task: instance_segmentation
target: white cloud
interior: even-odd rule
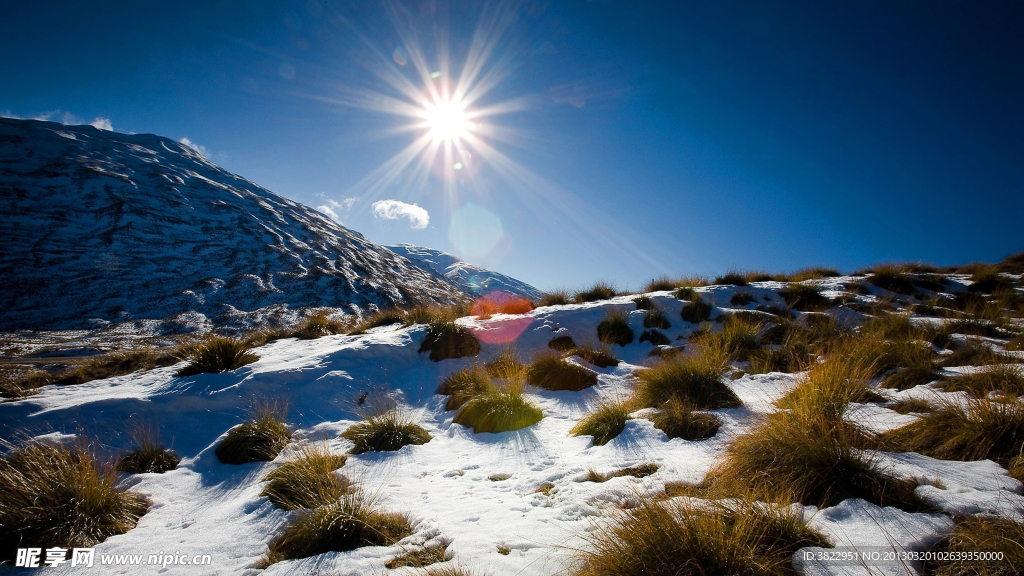
[[[416,229],[425,229],[429,222],[429,213],[423,208],[415,204],[410,204],[396,200],[382,200],[373,203],[372,208],[374,217],[382,219],[392,220],[396,220],[400,218],[405,218],[409,220],[411,228]]]
[[[332,219],[340,223],[341,219],[337,213],[331,206],[325,205],[318,205],[315,209],[328,216]],[[330,201],[336,204],[337,202]]]
[[[358,199],[352,197],[346,198],[340,202],[327,197],[323,192],[317,195],[324,199],[326,203],[314,207],[319,211],[337,222],[342,223],[342,217],[346,216]]]
[[[23,119],[23,118],[15,114],[11,111],[9,109],[1,112],[0,113],[0,117],[14,119]]]
[[[199,144],[192,142],[187,136],[180,139],[179,143],[191,149],[195,152],[200,155],[204,158],[209,159],[210,155],[209,151],[206,147]]]
[[[97,116],[90,124],[92,126],[100,130],[113,131],[111,121],[107,118],[101,116]]]

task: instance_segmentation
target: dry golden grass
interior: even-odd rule
[[[310,509],[338,500],[353,488],[348,481],[334,472],[345,464],[346,456],[332,454],[328,445],[324,444],[304,444],[299,446],[296,455],[264,477],[263,481],[267,483],[259,496],[265,496],[277,507],[288,510],[301,509]]]
[[[679,357],[662,361],[653,367],[639,373],[637,387],[634,394],[633,405],[640,407],[659,407],[673,397],[687,401],[696,409],[704,410],[740,406],[739,398],[720,380],[725,370],[726,358],[719,350],[708,349],[699,354],[691,357]]]
[[[486,432],[494,433],[516,430],[539,422],[543,417],[542,410],[528,400],[525,394],[526,378],[525,370],[520,369],[509,372],[494,380],[486,379],[478,389],[462,402],[452,421],[471,428],[477,433]]]
[[[1002,519],[966,516],[955,518],[953,532],[932,549],[942,561],[931,560],[925,564],[926,574],[934,576],[1018,576],[1024,566],[1024,525],[1009,519]],[[1001,560],[956,560],[957,553],[974,553],[976,552],[994,552],[1003,554]]]
[[[670,438],[679,438],[690,441],[698,441],[714,437],[723,422],[715,415],[696,411],[690,403],[674,395],[669,400],[662,404],[659,410],[649,418],[653,423],[655,427],[663,432]]]
[[[538,303],[538,307],[543,306],[565,305],[571,303],[571,298],[566,290],[556,290],[545,294]]]
[[[563,390],[578,391],[597,384],[597,376],[594,372],[576,364],[567,362],[561,355],[552,352],[539,354],[525,369],[527,382],[531,385],[550,390]]]
[[[649,463],[624,468],[605,473],[599,473],[590,468],[585,475],[580,481],[602,483],[615,478],[628,476],[638,478],[643,478],[652,475],[658,471],[659,467],[657,464]]]
[[[429,352],[429,357],[432,361],[437,362],[446,359],[476,356],[480,350],[480,343],[470,330],[452,321],[431,321],[428,325],[428,331],[419,349],[419,353]]]
[[[344,438],[353,441],[354,445],[350,452],[354,454],[361,454],[370,451],[396,451],[407,445],[423,445],[433,438],[423,427],[418,424],[400,407],[391,402],[386,402],[381,406],[371,408],[365,412],[363,421],[352,426],[340,435]]]
[[[882,447],[898,451],[913,451],[940,459],[968,461],[990,459],[1005,465],[1020,454],[1024,443],[1024,404],[1016,402],[1010,403],[981,400],[972,400],[963,405],[948,403],[915,422],[884,434],[881,439]]]
[[[221,461],[227,464],[242,464],[252,462],[273,460],[291,440],[291,434],[284,422],[287,407],[282,403],[267,401],[254,403],[250,418],[240,425],[233,428],[216,448],[215,453]]]
[[[143,426],[136,426],[130,431],[134,446],[132,451],[118,460],[116,466],[117,470],[131,474],[150,473],[161,473],[175,469],[181,459],[176,453],[166,448],[155,429]]]
[[[340,499],[307,512],[286,527],[283,532],[270,543],[262,564],[264,567],[283,560],[304,558],[332,551],[344,552],[365,546],[380,546],[391,545],[412,533],[412,528],[406,516],[381,509],[373,498],[358,490],[342,495]]]
[[[574,296],[575,303],[583,303],[610,299],[616,295],[616,290],[612,285],[602,282],[598,282],[588,289],[577,292]]]
[[[437,390],[438,394],[449,396],[445,410],[456,410],[471,398],[483,392],[485,388],[491,385],[490,376],[484,369],[474,365],[451,374],[443,379]]]
[[[583,418],[570,430],[570,434],[576,436],[588,435],[593,437],[593,445],[604,445],[622,432],[632,410],[629,404],[621,400],[609,400],[607,401],[598,401],[589,414]]]
[[[608,523],[596,524],[587,537],[588,547],[577,552],[576,561],[569,572],[574,576],[718,576],[752,574],[768,576],[794,574],[791,563],[795,550],[808,546],[830,546],[825,538],[806,527],[799,515],[782,508],[773,508],[741,501],[728,506],[688,501],[657,502],[643,497],[635,508],[621,512]]]
[[[965,391],[978,398],[983,398],[993,393],[1014,397],[1024,396],[1024,372],[1019,365],[994,365],[982,369],[958,376],[943,379],[937,386],[948,392],[957,391]]]
[[[123,533],[135,527],[140,517],[148,511],[148,503],[143,496],[116,488],[116,474],[112,467],[101,465],[84,447],[37,443],[10,450],[0,461],[0,560],[13,561],[18,547],[92,547],[110,536]]]
[[[385,563],[385,568],[390,569],[405,567],[420,568],[448,561],[447,549],[450,544],[448,541],[442,541],[433,545],[409,550]]]
[[[186,354],[190,363],[178,371],[178,376],[187,376],[205,373],[216,373],[234,370],[243,366],[257,361],[259,357],[251,352],[248,344],[244,341],[214,336],[189,347]]]
[[[786,302],[787,306],[794,309],[802,311],[820,311],[830,309],[833,305],[833,301],[824,296],[815,285],[795,283],[778,291],[778,293]]]
[[[759,348],[758,336],[765,324],[759,317],[750,317],[738,314],[730,314],[725,316],[721,332],[703,334],[694,339],[696,343],[719,350],[730,360],[747,360],[752,352]]]
[[[901,414],[928,413],[934,411],[934,407],[928,401],[915,398],[911,398],[894,402],[886,406],[888,408]]]
[[[291,333],[292,336],[302,339],[316,339],[326,336],[345,333],[350,330],[350,326],[345,322],[331,318],[329,312],[319,312],[306,317]]]

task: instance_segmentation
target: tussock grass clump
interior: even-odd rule
[[[773,372],[782,372],[789,373],[807,369],[811,361],[811,355],[809,347],[803,342],[796,339],[787,340],[778,348],[761,348],[750,352],[748,359],[751,364],[751,373],[758,374]]]
[[[681,316],[684,321],[697,324],[707,321],[710,317],[711,313],[713,307],[702,300],[699,294],[694,292],[689,298],[688,304],[684,305],[681,311]]]
[[[132,431],[132,437],[135,447],[131,452],[118,460],[116,466],[117,470],[131,474],[152,473],[163,473],[176,468],[181,459],[175,452],[166,448],[160,440],[155,430],[143,427],[139,427]]]
[[[667,329],[671,327],[671,323],[662,311],[657,308],[652,308],[647,311],[645,315],[643,324],[645,328],[663,329]]]
[[[717,416],[696,411],[690,403],[674,396],[661,406],[658,412],[650,417],[656,428],[662,431],[670,438],[680,438],[690,441],[698,441],[713,437],[721,426],[722,422]]]
[[[332,454],[327,444],[305,444],[299,447],[297,455],[266,475],[262,481],[269,482],[259,495],[267,497],[274,505],[285,510],[310,509],[339,500],[346,493],[353,489],[349,481],[333,472],[345,464],[346,456]]]
[[[918,421],[888,432],[881,437],[883,446],[901,451],[914,451],[939,459],[968,461],[990,459],[1005,465],[1013,458],[1020,454],[1024,443],[1024,405],[1017,403],[1008,403],[985,400],[973,400],[964,405],[948,404],[932,412]]]
[[[46,443],[29,445],[11,451],[0,460],[0,560],[14,560],[18,547],[91,547],[111,536],[124,533],[135,527],[140,517],[148,511],[148,503],[143,496],[115,488],[116,474],[112,469],[100,465],[90,453],[82,447]]]
[[[346,333],[350,327],[345,323],[331,318],[327,312],[320,312],[309,316],[302,321],[291,334],[298,339],[315,339],[331,335]]]
[[[683,501],[658,502],[644,498],[635,508],[620,513],[610,523],[598,525],[588,537],[589,548],[579,551],[570,573],[574,576],[632,576],[638,574],[649,576],[720,576],[743,574],[753,574],[769,576],[794,574],[791,557],[800,548],[810,546],[830,546],[828,539],[806,527],[800,514],[784,508],[775,508],[748,502],[740,502],[729,505]]]
[[[695,341],[705,346],[718,349],[730,359],[735,360],[747,360],[751,353],[759,348],[758,335],[765,324],[760,319],[731,314],[725,317],[722,331],[715,333],[707,333],[697,337]]]
[[[924,400],[915,398],[911,398],[894,402],[886,406],[888,408],[900,414],[927,413],[934,411],[934,407],[928,402]]]
[[[941,378],[939,374],[933,370],[926,368],[906,368],[893,373],[885,377],[881,384],[882,388],[894,389],[902,391],[921,385],[927,384]]]
[[[424,428],[419,425],[400,407],[392,401],[384,401],[381,406],[372,408],[364,414],[364,421],[353,425],[340,435],[344,438],[353,441],[355,445],[349,452],[353,454],[360,454],[370,451],[396,451],[407,445],[423,445],[433,438]]]
[[[668,337],[661,332],[655,329],[645,330],[641,335],[638,342],[650,342],[652,345],[657,346],[667,345],[671,342]]]
[[[416,306],[405,311],[403,323],[405,325],[443,323],[452,322],[460,318],[472,315],[472,303],[468,302],[462,302],[444,306],[433,305],[429,306]]]
[[[659,467],[657,464],[649,463],[624,468],[607,473],[599,473],[592,469],[588,469],[587,474],[579,481],[584,482],[590,482],[603,483],[613,478],[629,476],[637,478],[643,478],[652,475],[658,471]]]
[[[574,296],[575,303],[583,303],[611,299],[617,294],[614,287],[605,283],[600,282],[595,284],[589,289],[577,292]]]
[[[512,347],[507,347],[503,349],[488,362],[483,366],[488,374],[493,377],[500,377],[501,375],[510,373],[518,370],[522,370],[523,366],[516,357],[515,349]]]
[[[953,353],[940,357],[939,364],[946,367],[963,366],[983,366],[996,364],[1019,363],[1024,362],[1021,358],[996,352],[990,347],[984,343],[969,339],[967,343],[954,349]]]
[[[741,403],[736,395],[721,380],[725,367],[725,357],[715,351],[707,351],[702,354],[691,357],[679,357],[669,360],[664,360],[652,368],[640,372],[638,376],[639,380],[635,393],[634,400],[636,406],[651,407],[658,407],[674,397],[687,401],[696,409],[703,410],[722,408],[739,407]]]
[[[443,564],[429,567],[421,576],[488,576],[485,574],[456,563],[446,562]]]
[[[612,312],[602,321],[597,325],[597,332],[598,338],[601,342],[609,345],[614,344],[621,346],[625,346],[631,343],[635,337],[629,326],[627,316],[620,312]]]
[[[905,341],[926,340],[926,331],[918,327],[906,315],[888,313],[884,313],[873,318],[860,327],[860,331],[862,335],[883,339]]]
[[[577,346],[571,336],[565,335],[567,336],[561,336],[554,338],[548,343],[548,347],[554,350],[562,352],[567,352],[576,348]]]
[[[526,368],[526,374],[527,382],[531,385],[553,391],[562,390],[578,391],[597,384],[597,374],[581,366],[568,362],[556,353],[546,353],[538,356]]]
[[[954,527],[952,533],[931,550],[942,561],[930,560],[925,563],[925,574],[937,576],[1016,576],[1020,574],[1020,567],[1024,566],[1024,525],[1011,519],[964,516],[954,518]],[[965,560],[955,559],[961,556],[969,557],[975,552],[997,552],[1003,554],[1000,560]]]
[[[215,453],[224,464],[241,464],[260,461],[272,461],[291,440],[291,433],[283,421],[286,411],[285,405],[271,402],[259,402],[254,406],[250,419],[231,429],[225,438],[216,448]]]
[[[49,378],[49,383],[60,384],[80,384],[95,380],[129,374],[141,370],[149,370],[154,368],[170,366],[180,361],[178,356],[189,351],[188,347],[145,348],[121,350],[90,358],[81,364],[61,372]]]
[[[894,293],[905,295],[918,295],[919,293],[913,282],[911,277],[903,268],[894,266],[879,266],[874,269],[872,274],[868,280],[871,284]]]
[[[538,307],[545,306],[566,305],[571,302],[568,292],[564,290],[555,290],[557,291],[552,291],[545,294],[538,303]]]
[[[36,369],[22,369],[21,367],[0,365],[0,397],[8,399],[18,399],[27,397],[37,393],[39,388],[51,383],[52,377],[48,372]]]
[[[638,310],[652,310],[656,308],[655,304],[651,298],[645,295],[641,295],[633,299],[633,301],[636,306]]]
[[[730,448],[729,455],[724,464],[712,472],[711,479],[716,489],[724,493],[754,493],[760,499],[775,501],[792,498],[802,503],[822,507],[835,505],[847,498],[862,498],[883,506],[890,505],[920,509],[920,504],[914,495],[915,482],[892,478],[881,473],[872,459],[856,449],[864,445],[861,433],[839,417],[828,413],[826,406],[822,412],[810,413],[800,409],[772,414],[751,432],[738,438]]]
[[[826,310],[832,306],[833,302],[828,298],[824,296],[815,285],[795,283],[778,291],[778,293],[786,302],[788,307],[801,311],[819,311]]]
[[[750,303],[755,301],[757,299],[750,294],[745,292],[736,292],[731,298],[729,303],[733,306],[745,306]]]
[[[570,431],[571,435],[577,436],[588,435],[593,436],[593,445],[604,445],[622,432],[632,410],[629,404],[620,400],[612,400],[610,401],[599,401],[592,411],[578,422]]]
[[[490,375],[478,366],[472,366],[451,374],[443,379],[437,390],[438,394],[449,396],[445,410],[456,410],[471,398],[483,392],[490,384]]]
[[[1002,275],[993,268],[977,272],[972,275],[974,282],[968,286],[968,291],[991,294],[1002,291],[1014,292],[1014,284],[1012,280]]]
[[[360,335],[373,328],[395,324],[404,324],[405,320],[405,316],[402,311],[395,309],[387,309],[375,312],[364,318],[355,325],[349,333],[352,335]]]
[[[965,391],[976,397],[986,397],[991,393],[996,393],[1008,396],[1017,397],[1024,395],[1024,372],[1018,365],[993,365],[982,370],[944,379],[937,385],[942,389],[948,392],[957,391]]]
[[[243,366],[257,361],[259,357],[249,351],[249,346],[245,342],[233,339],[220,337],[213,337],[192,347],[187,353],[189,364],[178,371],[178,376],[189,376],[204,373],[216,373],[234,370]]]
[[[566,356],[577,356],[581,358],[585,361],[599,368],[605,368],[617,366],[620,362],[607,348],[607,346],[600,348],[588,345],[584,345],[572,349],[566,352]]]
[[[1024,335],[1016,336],[1004,345],[1004,349],[1010,351],[1024,351]]]
[[[435,362],[447,359],[476,356],[480,350],[480,343],[470,330],[452,321],[434,321],[428,324],[428,331],[419,349],[419,353],[429,352],[429,358]]]
[[[902,341],[888,341],[879,337],[863,336],[840,342],[834,349],[834,353],[847,356],[854,362],[870,367],[872,377],[879,377],[892,370],[899,368],[911,368],[927,370],[934,370],[937,355],[931,349],[924,345],[916,342]]]
[[[797,385],[792,391],[777,402],[778,407],[797,412],[800,417],[809,421],[814,420],[821,416],[838,422],[850,402],[864,403],[885,400],[868,387],[867,383],[872,376],[872,367],[868,362],[838,353],[812,368],[807,375],[798,381]]]
[[[674,290],[677,286],[676,281],[668,277],[665,276],[653,279],[644,287],[643,292],[649,293],[650,292]]]
[[[675,298],[688,301],[692,300],[697,293],[692,287],[685,286],[677,289],[673,294]]]
[[[819,268],[810,268],[799,270],[785,276],[785,280],[792,282],[802,282],[808,280],[815,280],[841,276],[842,274],[837,270],[829,268],[817,267]]]
[[[724,285],[747,286],[748,282],[744,275],[734,271],[731,271],[726,274],[715,278],[712,282],[713,285]]]
[[[448,541],[442,541],[437,544],[413,550],[410,550],[386,562],[384,566],[388,569],[394,569],[402,567],[407,567],[420,568],[448,561],[447,549],[450,544]]]
[[[494,433],[517,430],[539,422],[543,417],[542,411],[525,397],[525,383],[521,377],[514,377],[502,382],[492,382],[477,394],[461,405],[452,422],[472,428],[475,433],[487,432]]]
[[[263,564],[268,565],[287,559],[304,558],[332,551],[344,552],[365,546],[377,546],[392,545],[413,532],[410,522],[404,515],[382,510],[373,499],[359,490],[344,495],[338,500],[309,511],[287,526],[281,534],[270,543]]]

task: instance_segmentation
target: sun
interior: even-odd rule
[[[458,100],[439,98],[426,106],[421,114],[425,121],[429,137],[435,142],[449,144],[466,139],[472,130],[472,126],[465,104]]]

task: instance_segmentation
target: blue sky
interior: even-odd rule
[[[632,289],[661,274],[716,274],[731,269],[785,271],[818,264],[850,270],[880,261],[919,260],[940,264],[999,259],[1024,247],[1020,224],[1024,211],[1024,5],[1017,2],[795,2],[421,2],[375,3],[298,0],[291,2],[20,2],[7,5],[0,30],[0,113],[87,123],[103,117],[119,132],[149,132],[197,143],[221,166],[303,204],[332,207],[341,222],[380,243],[409,242],[446,250],[545,288],[580,287],[601,279]],[[501,79],[467,109],[512,103],[478,139],[495,152],[487,156],[465,145],[466,165],[456,172],[444,158],[433,158],[417,179],[413,165],[385,180],[373,174],[425,131],[400,129],[409,120],[365,104],[404,96],[387,78],[399,77],[423,89],[428,82],[458,82],[465,58],[480,55],[472,40],[479,31],[494,44],[483,68]],[[430,222],[400,217],[372,206],[385,199],[420,206]],[[413,61],[418,54],[430,71],[448,71],[439,79],[420,78]]]

